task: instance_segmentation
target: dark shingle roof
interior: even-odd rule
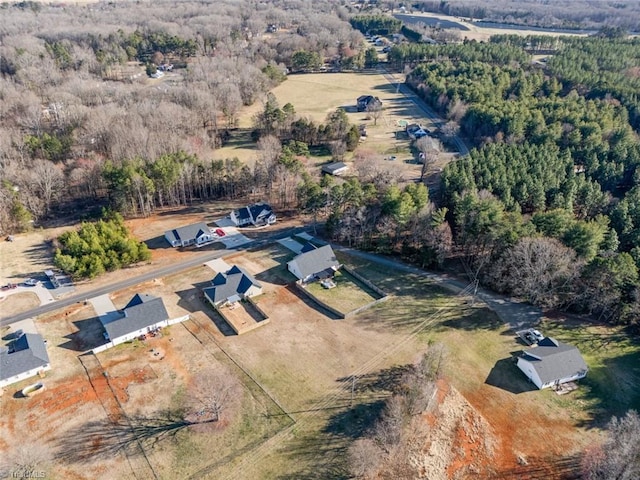
[[[26,333],[12,343],[10,350],[3,350],[0,354],[0,380],[5,380],[17,375],[49,364],[49,359],[43,339],[39,334]],[[8,352],[12,349],[12,353]]]
[[[158,322],[169,319],[169,315],[161,298],[143,294],[136,294],[130,301],[124,309],[124,315],[102,324],[111,340],[112,340],[158,323]],[[101,321],[107,317],[101,316]]]
[[[263,217],[269,217],[273,212],[271,206],[265,203],[257,203],[247,207],[251,210],[251,215],[254,221],[259,221]]]
[[[252,275],[245,270],[239,267],[234,265],[226,274],[218,273],[212,281],[213,286],[203,289],[204,293],[215,303],[227,300],[239,294],[244,294],[254,285],[261,288],[261,286]]]
[[[336,268],[340,265],[330,245],[327,245],[299,254],[291,262],[296,262],[303,279],[304,279],[311,275],[326,271],[334,267]]]
[[[205,222],[197,223],[185,226],[166,232],[167,237],[171,237],[174,239],[172,241],[178,240],[179,241],[186,241],[196,239],[203,234],[206,233],[208,234],[211,231]]]
[[[236,211],[236,216],[240,219],[250,219],[251,217],[250,212],[248,207],[243,207]]]
[[[530,362],[538,374],[543,384],[549,383],[572,376],[579,372],[586,371],[588,368],[577,348],[574,346],[562,343],[551,337],[546,337],[538,343],[538,346],[529,350],[523,351],[522,358]]]

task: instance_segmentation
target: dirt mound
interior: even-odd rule
[[[475,476],[482,478],[488,475],[495,449],[495,437],[489,424],[466,400],[455,388],[441,381],[439,383],[438,406],[434,412],[427,415],[426,420],[431,427],[427,441],[421,453],[413,461],[418,467],[421,477],[436,480],[460,479]]]

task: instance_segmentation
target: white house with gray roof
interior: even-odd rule
[[[217,308],[229,304],[237,302],[247,297],[255,296],[262,293],[262,286],[249,272],[235,265],[225,273],[218,273],[211,282],[212,286],[202,290],[205,296],[213,306]]]
[[[304,283],[324,278],[332,277],[341,266],[329,244],[318,248],[309,243],[303,247],[302,252],[287,264],[288,270]]]
[[[274,224],[277,219],[271,206],[263,202],[259,202],[252,205],[246,206],[231,212],[230,218],[234,225],[240,227],[249,225],[258,226],[262,226]]]
[[[41,335],[29,333],[25,333],[6,347],[3,347],[0,351],[0,388],[4,387],[34,376],[51,369],[45,343]]]
[[[545,337],[537,346],[525,351],[518,357],[517,366],[538,388],[542,389],[580,379],[586,376],[588,368],[578,349],[574,346],[562,343],[551,337]]]
[[[169,315],[161,298],[145,294],[136,294],[124,308],[121,312],[109,312],[109,315],[101,315],[99,318],[105,330],[107,339],[111,342],[112,346],[132,340],[139,336],[170,324]]]
[[[211,241],[216,237],[206,223],[202,222],[197,223],[181,227],[171,230],[165,232],[165,239],[174,247],[185,247],[193,245],[201,245]]]

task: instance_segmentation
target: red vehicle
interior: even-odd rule
[[[16,284],[10,283],[1,287],[1,290],[4,291],[17,288],[18,285]]]
[[[216,235],[219,235],[217,236],[221,237],[225,236],[225,232],[221,229],[219,228],[215,230]]]

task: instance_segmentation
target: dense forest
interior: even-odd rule
[[[443,206],[448,209],[455,242],[469,272],[494,288],[524,296],[538,305],[584,310],[610,320],[635,322],[639,319],[638,267],[640,263],[640,218],[638,212],[640,173],[640,143],[631,112],[635,108],[633,62],[637,55],[638,41],[609,39],[566,39],[556,42],[557,51],[545,69],[527,62],[523,46],[531,46],[531,38],[495,37],[491,43],[438,46],[413,45],[394,47],[391,56],[396,66],[415,65],[407,81],[433,108],[459,124],[461,130],[477,147],[469,156],[449,164],[443,173]],[[583,45],[587,62],[575,61]],[[533,278],[526,278],[527,266]]]

